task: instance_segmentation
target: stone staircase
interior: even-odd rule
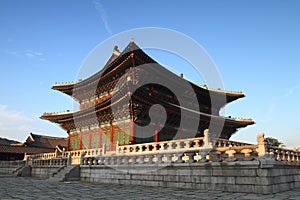
[[[25,165],[22,165],[12,171],[12,174],[16,176],[21,176],[18,174],[20,174]]]
[[[65,166],[60,168],[57,172],[53,173],[51,177],[47,180],[56,182],[69,181],[73,181],[80,180],[80,169],[79,165],[71,165],[69,166]]]

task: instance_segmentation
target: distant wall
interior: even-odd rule
[[[273,161],[238,161],[225,163],[215,162],[191,163],[175,164],[157,169],[157,165],[150,165],[112,166],[110,167],[102,165],[81,166],[81,180],[90,182],[101,183],[136,185],[185,188],[189,188],[209,190],[216,190],[232,192],[240,192],[266,194],[275,193],[300,187],[300,168],[295,165],[289,165]]]
[[[54,174],[52,173],[57,173],[58,171],[62,166],[34,166],[33,168],[32,166],[31,176],[33,177],[44,178],[48,178]]]
[[[31,176],[35,177],[44,178],[49,178],[54,173],[58,171],[62,166],[34,166],[32,167],[31,168]],[[17,169],[22,169],[20,168],[24,167],[25,163],[24,161],[0,161],[0,174],[13,174],[17,175]]]
[[[25,162],[23,161],[0,161],[0,174],[13,174],[13,172],[17,169],[22,167],[23,165],[24,167]]]

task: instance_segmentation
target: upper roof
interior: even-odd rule
[[[53,90],[57,90],[62,92],[68,95],[72,95],[74,87],[78,87],[76,86],[82,84],[82,82],[88,82],[86,81],[92,78],[90,77],[87,79],[83,80],[79,80],[75,82],[57,83],[55,83],[52,87]],[[95,74],[92,77],[100,74],[100,72],[103,72],[104,69],[108,68],[108,66],[112,64],[112,62],[116,60],[120,55],[122,53],[118,50],[118,46],[115,45],[112,53],[110,57],[109,58],[101,71]]]
[[[80,90],[96,82],[96,85],[102,79],[103,79],[114,71],[116,67],[120,66],[128,57],[138,54],[142,57],[145,63],[158,63],[149,56],[141,49],[136,44],[132,39],[125,49],[120,53],[117,46],[115,46],[111,56],[106,63],[102,69],[93,75],[86,79],[80,81],[57,84],[53,85],[52,89],[60,91],[68,95],[72,95],[75,99],[77,95],[73,95],[74,89],[76,90]],[[227,102],[228,103],[237,99],[246,96],[241,92],[226,91],[219,89],[212,89],[205,86],[201,86],[191,82],[189,83],[193,85],[199,90],[207,91],[212,92],[217,94],[220,93],[225,94]],[[174,72],[168,71],[172,74]]]

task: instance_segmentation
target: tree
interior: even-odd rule
[[[266,140],[268,145],[273,146],[279,147],[279,145],[283,145],[284,144],[277,139],[272,137],[268,137],[264,139]]]

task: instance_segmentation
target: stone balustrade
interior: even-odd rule
[[[159,142],[147,143],[131,145],[117,146],[116,149],[116,154],[119,155],[131,155],[150,154],[171,153],[177,152],[176,153],[195,151],[199,150],[204,147],[203,137],[198,138],[185,139],[179,140],[175,140]]]
[[[258,146],[259,145],[248,145],[244,144],[246,145],[236,146],[218,147],[216,150],[217,159],[219,159],[219,161],[235,161],[240,160],[238,161],[247,160],[253,160],[257,158],[258,156],[257,150]]]
[[[257,144],[251,144],[220,139],[213,145],[210,139],[208,130],[206,130],[203,137],[176,140],[157,142],[129,145],[116,145],[116,151],[106,151],[105,144],[102,148],[71,151],[66,151],[28,156],[34,165],[67,165],[71,164],[90,165],[115,165],[138,164],[156,164],[179,163],[208,162],[223,162],[246,161],[252,160],[267,159],[275,161],[282,161],[296,164],[300,164],[300,152],[272,146],[268,146],[264,137],[264,132],[257,135]]]
[[[44,167],[53,166],[67,166],[68,164],[68,159],[66,158],[53,158],[49,159],[36,159],[32,161],[32,166],[35,167],[46,166]]]
[[[105,152],[102,148],[98,148],[96,149],[88,149],[82,150],[68,151],[64,151],[60,152],[56,151],[53,153],[47,153],[31,155],[26,155],[24,159],[25,160],[30,164],[34,166],[49,166],[54,165],[52,166],[61,165],[80,164],[81,161],[83,157],[89,157],[100,156],[104,154]]]
[[[84,155],[85,156],[97,156],[102,155],[103,151],[102,153],[102,148],[99,148],[95,149],[90,149],[80,150],[68,151],[62,152],[62,157],[66,158],[73,157],[71,158],[76,157],[80,157]]]
[[[271,157],[277,161],[282,161],[291,163],[296,164],[300,164],[300,152],[298,151],[281,148],[272,146],[267,146],[267,152]]]
[[[257,158],[257,154],[256,150],[258,145],[247,145],[243,146],[229,147],[224,147],[210,150],[206,151],[205,150],[201,151],[201,148],[192,151],[190,148],[187,152],[181,151],[176,152],[176,151],[171,152],[162,150],[162,151],[157,150],[148,152],[144,151],[138,152],[141,150],[134,148],[131,150],[138,150],[137,152],[123,153],[109,156],[87,157],[83,157],[82,165],[111,165],[134,164],[159,164],[180,163],[184,163],[207,162],[211,161],[213,162],[217,161],[218,162],[227,162],[247,160],[253,160]],[[166,146],[163,148],[167,148]]]
[[[54,158],[58,157],[57,156],[57,154],[55,153],[40,153],[42,154],[28,155],[27,156],[27,157],[35,159],[44,160],[46,160]]]
[[[230,147],[241,146],[250,145],[252,144],[240,142],[234,141],[223,139],[218,139],[218,140],[215,145],[217,147]]]
[[[251,160],[257,157],[257,145],[250,145],[250,144],[220,139],[216,142],[215,149],[210,141],[208,131],[206,131],[203,137],[168,141],[149,143],[131,145],[117,146],[115,155],[106,155],[91,157],[84,157],[81,165],[111,165],[134,164],[155,164],[178,163],[208,162],[209,161],[225,161],[229,162],[239,160]]]
[[[296,164],[300,164],[300,152],[293,150],[289,150],[277,147],[267,146],[263,133],[258,134],[257,138],[258,144],[251,144],[227,140],[223,139],[219,139],[214,146],[211,145],[208,132],[206,132],[204,137],[179,140],[166,141],[162,142],[119,146],[116,147],[116,154],[84,157],[81,163],[83,165],[111,165],[134,164],[156,164],[179,163],[210,162],[223,162],[246,161],[264,159],[270,159],[274,161],[283,161]]]

